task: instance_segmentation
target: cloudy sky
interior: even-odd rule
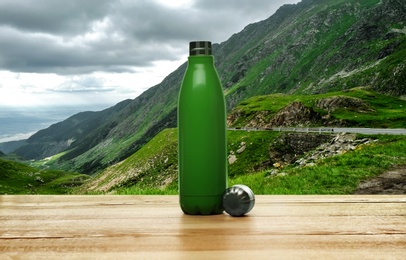
[[[164,77],[186,61],[188,52],[188,42],[194,40],[210,40],[215,43],[221,43],[250,23],[265,19],[275,12],[283,4],[300,2],[297,0],[120,0],[0,0],[0,107],[60,106],[65,105],[79,106],[92,104],[109,106],[128,98],[134,98],[150,87],[161,82]]]

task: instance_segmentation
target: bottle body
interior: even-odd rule
[[[227,187],[226,114],[224,96],[219,78],[214,65],[213,56],[209,55],[189,56],[188,67],[184,76],[179,96],[178,107],[178,134],[179,182],[180,204],[184,214],[200,214],[204,215],[213,214],[219,214],[223,212],[222,203],[222,195]]]

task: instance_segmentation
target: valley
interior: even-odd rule
[[[327,93],[322,95],[270,95],[255,97],[242,103],[228,114],[228,167],[229,185],[236,183],[250,184],[256,194],[351,194],[356,191],[357,185],[392,168],[401,167],[406,157],[406,135],[390,135],[338,133],[329,131],[300,133],[295,130],[313,128],[334,129],[325,125],[339,121],[341,126],[365,126],[373,117],[375,126],[396,127],[406,128],[406,101],[401,99],[379,94],[368,88],[356,88],[348,91]],[[155,136],[140,149],[129,157],[91,176],[81,177],[82,185],[78,184],[65,192],[76,194],[177,194],[177,128],[166,128]],[[365,108],[348,106],[345,102],[340,105],[333,101],[334,107],[326,106],[316,109],[321,100],[335,100],[348,96],[357,96],[357,104],[363,104]],[[63,153],[44,159],[29,163],[38,168],[37,172],[53,168]],[[281,114],[285,115],[284,126],[289,132],[280,131],[272,124]],[[304,104],[301,110],[287,109],[295,102]],[[305,116],[311,114],[307,111],[311,111],[319,121],[312,120]],[[40,184],[33,179],[29,185]],[[320,115],[326,115],[333,110],[327,118]],[[322,184],[316,179],[323,178]],[[263,127],[260,131],[252,130]]]
[[[350,135],[354,142],[368,138],[370,142],[354,145],[339,154],[309,162],[314,164],[301,167],[299,161],[324,145],[331,144],[340,133],[303,133],[271,131],[280,128],[406,128],[406,2],[399,0],[374,0],[340,1],[302,0],[299,4],[285,5],[267,19],[247,26],[224,42],[213,45],[215,64],[222,82],[227,104],[227,126],[231,129],[264,129],[268,131],[228,131],[229,171],[230,183],[244,183],[252,187],[256,194],[352,194],[359,183],[395,167],[402,167],[405,157],[405,135],[360,134]],[[51,170],[87,175],[72,189],[57,192],[88,194],[177,194],[177,133],[177,99],[180,85],[187,64],[185,63],[171,73],[160,83],[150,88],[135,99],[128,99],[104,110],[80,112],[35,133],[17,147],[13,146],[1,158],[25,163],[32,173]],[[9,185],[21,188],[22,192],[36,181],[19,186],[17,181],[8,180]],[[7,161],[8,169],[1,172],[4,176],[18,167]],[[301,147],[308,140],[322,141]],[[33,192],[52,192],[33,189]],[[3,185],[2,193],[9,193]]]

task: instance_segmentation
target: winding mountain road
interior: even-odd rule
[[[311,133],[309,132],[318,133],[340,133],[344,132],[349,133],[372,134],[379,134],[402,135],[406,135],[406,129],[402,128],[389,129],[383,128],[347,128],[325,127],[318,127],[298,128],[294,128],[279,127],[275,128],[228,128],[228,130],[241,131],[273,131],[296,132],[300,132]]]

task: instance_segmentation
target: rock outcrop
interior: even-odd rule
[[[379,140],[370,138],[356,139],[356,134],[341,133],[335,136],[329,135],[311,135],[301,134],[301,136],[297,135],[290,140],[291,136],[286,136],[285,139],[278,139],[283,142],[280,143],[285,150],[282,154],[280,148],[278,152],[271,148],[270,153],[271,164],[275,167],[268,172],[268,176],[284,176],[287,174],[281,169],[288,164],[294,164],[298,167],[308,167],[315,166],[318,161],[325,158],[343,154],[357,149],[361,146],[370,144],[378,141]]]
[[[332,112],[338,109],[348,109],[356,111],[361,113],[370,112],[374,110],[366,103],[360,99],[359,98],[344,96],[335,96],[333,97],[325,98],[317,100],[316,103],[316,107],[325,110],[329,112]]]
[[[307,107],[301,102],[296,101],[287,105],[280,110],[274,115],[271,111],[265,110],[255,112],[255,114],[251,115],[247,115],[240,111],[235,111],[229,114],[227,118],[227,125],[232,125],[236,123],[241,117],[249,117],[250,119],[245,127],[259,128],[282,127],[290,127],[295,126],[299,127],[313,125],[322,123],[322,118],[320,114],[314,111],[312,107]]]
[[[377,139],[366,138],[360,139],[356,139],[356,134],[341,133],[332,138],[330,142],[324,143],[322,144],[312,151],[308,153],[303,157],[294,162],[300,166],[313,166],[318,160],[337,155],[340,155],[350,151],[356,150],[359,146],[369,144],[378,141]]]
[[[303,103],[295,101],[291,103],[282,109],[273,117],[268,126],[270,127],[281,126],[302,126],[314,124],[320,122],[321,118],[320,114],[316,113],[312,108],[305,107]]]
[[[317,134],[291,133],[284,133],[272,143],[270,144],[269,153],[269,157],[272,164],[279,163],[279,165],[290,164],[295,162],[299,157],[308,152],[314,149],[323,143],[327,142],[332,139],[331,135]]]

